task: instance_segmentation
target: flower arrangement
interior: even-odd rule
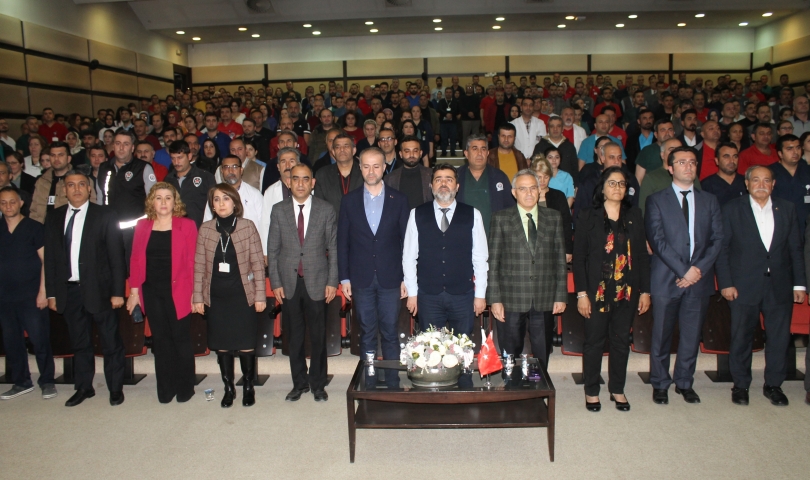
[[[475,345],[466,334],[456,335],[445,327],[440,329],[430,326],[426,331],[418,333],[408,339],[401,349],[400,363],[407,366],[408,371],[412,371],[420,368],[424,374],[426,369],[446,368],[451,369],[463,363],[465,370],[473,363],[473,349]]]

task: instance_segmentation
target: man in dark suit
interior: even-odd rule
[[[749,402],[748,390],[752,380],[751,363],[754,333],[762,315],[767,335],[765,347],[765,382],[762,393],[776,406],[788,406],[788,400],[780,388],[786,377],[786,358],[791,335],[790,327],[794,302],[804,303],[806,295],[805,270],[802,254],[801,237],[794,205],[789,201],[771,196],[776,182],[769,168],[762,166],[749,168],[746,173],[746,184],[749,194],[730,201],[723,207],[723,245],[717,263],[717,282],[723,296],[728,301],[731,311],[731,343],[729,355],[730,372],[733,378],[732,402],[746,406]]]
[[[335,209],[325,201],[310,194],[316,185],[310,166],[299,164],[291,169],[291,196],[274,206],[271,215],[267,253],[270,279],[275,298],[283,307],[283,329],[289,340],[289,358],[294,385],[286,400],[297,401],[302,394],[312,390],[316,401],[327,401],[328,396],[324,389],[326,384],[327,370],[326,335],[326,316],[325,307],[335,296],[338,281],[336,236],[337,232]],[[304,335],[308,327],[311,346],[311,361],[308,373],[304,345]]]
[[[110,405],[123,404],[124,347],[119,331],[117,309],[124,305],[126,273],[127,269],[123,240],[117,216],[111,208],[94,204],[89,201],[93,182],[77,169],[66,173],[65,182],[68,204],[52,211],[46,218],[45,265],[46,292],[50,309],[63,314],[67,323],[74,354],[75,394],[66,402],[66,406],[72,407],[95,395],[93,384],[95,362],[92,341],[92,325],[96,325],[102,345],[105,378],[110,394]]]
[[[545,311],[557,316],[564,311],[567,300],[567,279],[564,237],[561,214],[554,209],[538,207],[539,181],[534,170],[526,169],[518,172],[513,180],[512,194],[517,198],[517,206],[497,212],[493,214],[488,242],[490,271],[487,295],[492,315],[499,321],[498,328],[499,346],[508,354],[518,355],[522,352],[524,331],[528,322],[532,354],[537,358],[547,361],[545,330]]]
[[[340,213],[340,206],[343,196],[362,185],[363,181],[358,164],[354,160],[355,148],[353,138],[344,132],[337,134],[332,142],[332,150],[336,163],[322,168],[317,172],[314,196],[324,200],[333,206],[336,214]]]
[[[653,400],[660,405],[668,403],[668,387],[674,380],[676,393],[681,394],[688,403],[700,403],[700,398],[692,388],[702,327],[708,307],[709,297],[715,293],[714,276],[714,265],[721,248],[723,228],[719,204],[714,196],[694,188],[697,164],[696,153],[691,147],[680,147],[673,150],[668,157],[669,171],[673,178],[672,187],[655,193],[648,197],[644,214],[648,241],[653,253],[651,264],[651,289],[653,309],[652,349],[650,357]],[[673,331],[677,321],[680,329],[679,346],[673,378],[669,375],[670,352]]]
[[[385,168],[384,153],[376,147],[369,147],[360,154],[360,167],[365,185],[348,193],[341,203],[337,234],[339,276],[343,293],[347,300],[354,298],[355,307],[359,315],[361,352],[366,353],[372,352],[376,356],[378,329],[381,337],[383,360],[398,360],[400,351],[396,328],[401,306],[401,299],[408,295],[403,282],[402,263],[402,251],[410,209],[405,195],[392,188],[387,188],[382,180]]]

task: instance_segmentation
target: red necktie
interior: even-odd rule
[[[300,244],[302,247],[304,244],[304,236],[305,238],[304,229],[304,220],[303,209],[305,205],[298,205],[300,210],[299,211],[297,222],[298,235]],[[302,260],[303,259],[299,260],[298,275],[299,277],[303,277],[304,275]]]

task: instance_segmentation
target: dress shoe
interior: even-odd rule
[[[319,390],[321,391],[315,391],[313,392],[314,398],[316,402],[324,402],[328,400],[328,394],[323,390]]]
[[[629,402],[625,401],[626,402],[620,402],[615,398],[613,394],[610,395],[610,400],[615,403],[615,406],[617,410],[621,411],[625,411],[625,412],[630,410],[630,406]]]
[[[654,389],[653,394],[653,399],[654,403],[659,404],[668,404],[668,393],[667,389]]]
[[[749,405],[749,394],[748,389],[739,387],[734,387],[730,390],[732,390],[732,403],[739,405]]]
[[[684,400],[688,403],[693,404],[700,404],[700,398],[696,392],[692,388],[682,389],[676,387],[675,390],[676,393],[683,396]]]
[[[286,401],[294,402],[299,400],[302,394],[309,392],[310,390],[309,386],[306,386],[300,389],[294,388],[289,392],[285,398],[285,402]]]
[[[121,391],[117,391],[119,392],[110,392],[110,405],[112,406],[116,406],[121,404],[124,403],[125,398],[123,392]]]
[[[810,405],[810,392],[807,392],[805,399],[805,403],[809,405]]]
[[[786,406],[789,404],[788,399],[784,394],[780,387],[771,387],[767,385],[763,385],[763,393],[765,397],[769,399],[772,404],[776,406]]]
[[[79,389],[66,401],[65,406],[70,407],[76,406],[82,403],[86,399],[91,398],[95,396],[95,390],[87,390]]]
[[[588,411],[593,412],[597,412],[601,411],[601,403],[598,399],[596,402],[588,402],[586,397],[586,403],[585,401],[586,408]]]

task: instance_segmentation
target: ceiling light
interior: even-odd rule
[[[175,32],[177,33],[175,34],[181,35],[185,34],[185,31],[179,30]]]
[[[303,24],[303,27],[306,28],[310,28],[313,26],[310,24]]]
[[[238,31],[243,32],[249,30],[245,27],[240,27],[239,26]]]
[[[365,25],[372,25],[375,23],[372,21],[367,21],[366,20]]]
[[[320,35],[321,33],[322,32],[315,30],[317,31],[312,31],[312,34],[315,35]]]
[[[201,37],[192,37],[192,40],[195,41],[200,41],[201,39]]]
[[[636,14],[632,14],[627,17],[630,19],[634,19],[638,18],[638,15]]]
[[[622,28],[626,25],[619,23],[621,24],[616,24],[617,29],[618,28]]]
[[[499,21],[504,21],[505,19],[505,17],[496,17],[496,19],[494,20],[501,22]]]
[[[566,25],[564,24],[560,24],[556,26],[559,28],[566,28]]]
[[[370,33],[377,33],[378,31],[378,29],[374,28],[375,29],[370,29]]]
[[[566,20],[575,20],[576,17],[571,15],[570,15],[565,17]]]
[[[501,29],[501,26],[497,25],[495,25],[491,27],[493,28],[491,29]]]
[[[739,23],[739,26],[747,26],[748,24],[748,22],[743,22]]]
[[[441,27],[435,27],[434,30],[437,31],[441,31],[444,29]]]
[[[252,34],[252,37],[255,38],[259,38],[260,36],[260,34],[256,33],[257,34]]]
[[[437,19],[433,19],[433,23],[440,23],[443,21],[439,18],[435,18]]]
[[[769,17],[773,15],[773,13],[771,12],[767,12],[762,14],[763,17]]]
[[[677,26],[680,27],[685,27],[686,25],[686,23],[678,23]]]
[[[703,13],[699,13],[695,15],[695,18],[701,18],[705,17],[705,14]]]

